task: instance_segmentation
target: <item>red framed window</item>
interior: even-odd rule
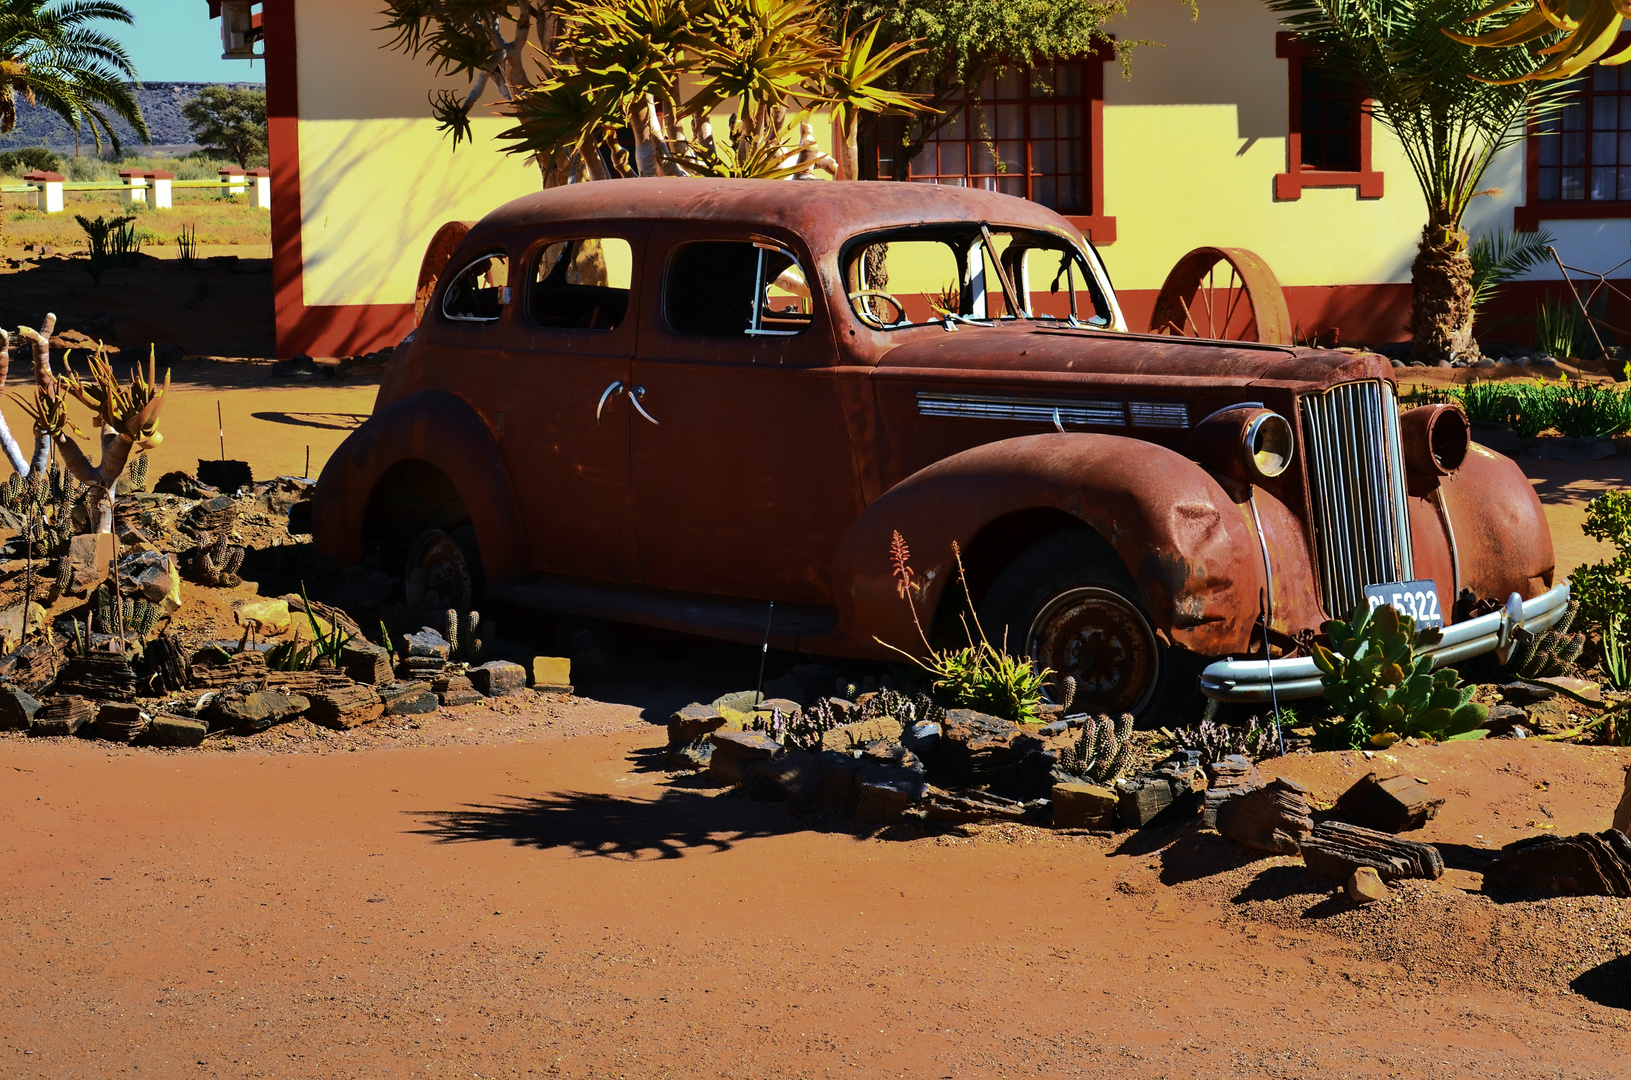
[[[1108,52],[1032,68],[1012,68],[983,80],[973,98],[951,106],[948,120],[909,162],[899,162],[901,120],[883,117],[878,123],[873,177],[886,178],[902,173],[911,182],[977,187],[1026,198],[1061,212],[1096,243],[1105,244],[1115,240],[1115,219],[1103,213],[1102,190],[1103,62],[1111,56]]]
[[[1622,68],[1595,65],[1573,81],[1571,98],[1562,109],[1530,124],[1527,151],[1526,204],[1514,209],[1516,228],[1532,232],[1542,218],[1598,218],[1631,216],[1631,73]]]
[[[1384,190],[1383,174],[1371,168],[1372,118],[1361,92],[1318,65],[1312,50],[1287,31],[1276,34],[1276,56],[1288,60],[1288,106],[1287,171],[1275,177],[1275,196],[1283,200],[1297,200],[1306,187],[1357,187],[1360,198],[1381,198]]]

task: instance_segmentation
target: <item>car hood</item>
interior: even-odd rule
[[[883,355],[876,368],[879,375],[970,373],[993,377],[1034,375],[1042,382],[1070,381],[1083,375],[1097,382],[1177,381],[1221,385],[1279,384],[1295,390],[1318,391],[1334,384],[1362,379],[1394,379],[1390,361],[1380,355],[1353,350],[1329,350],[1216,341],[1167,336],[1027,324],[1022,327],[961,325],[955,332],[933,327],[899,332],[909,338]]]

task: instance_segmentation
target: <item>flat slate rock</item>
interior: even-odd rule
[[[1264,783],[1261,773],[1255,763],[1243,755],[1227,756],[1205,766],[1204,770],[1208,783],[1202,802],[1202,826],[1216,829],[1218,810],[1227,800],[1260,789]]]
[[[1502,854],[1484,868],[1484,889],[1533,891],[1548,895],[1631,897],[1631,838],[1616,828],[1595,834],[1583,833],[1571,837],[1541,836],[1526,838],[1504,848]]]
[[[135,704],[110,703],[102,706],[97,712],[95,722],[98,733],[102,739],[122,743],[132,743],[146,731],[151,719]]]
[[[1381,779],[1373,771],[1364,776],[1339,797],[1331,811],[1331,816],[1340,821],[1393,834],[1419,829],[1435,818],[1445,801],[1414,777],[1403,774]]]
[[[153,718],[141,739],[144,745],[156,747],[193,748],[201,745],[208,733],[207,723],[178,715],[160,713]]]
[[[340,730],[350,729],[376,720],[383,714],[384,704],[372,688],[356,684],[345,687],[313,692],[306,715],[312,722]]]
[[[0,686],[0,730],[28,730],[41,706],[41,702],[25,691],[16,686]]]
[[[1302,842],[1302,856],[1309,871],[1317,876],[1345,882],[1357,867],[1371,866],[1385,882],[1413,877],[1434,880],[1443,875],[1443,860],[1437,848],[1429,844],[1400,839],[1392,834],[1336,821],[1324,821],[1315,826],[1311,835]]]
[[[393,683],[377,688],[376,692],[384,703],[384,716],[419,715],[435,711],[439,705],[438,698],[427,682]]]
[[[69,659],[56,683],[56,688],[60,694],[75,694],[97,700],[130,701],[135,697],[136,677],[133,669],[122,653],[92,651]]]
[[[523,692],[526,688],[526,669],[519,664],[502,660],[493,660],[469,669],[466,676],[476,690],[489,697],[506,696]]]
[[[42,707],[36,714],[28,735],[35,737],[60,737],[77,735],[82,728],[93,722],[97,710],[95,704],[78,695],[58,695],[45,698]]]

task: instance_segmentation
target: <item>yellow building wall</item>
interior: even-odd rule
[[[1104,179],[1106,213],[1117,218],[1117,240],[1100,251],[1119,289],[1158,289],[1178,257],[1197,246],[1242,246],[1260,253],[1287,286],[1406,283],[1425,216],[1425,203],[1399,143],[1381,123],[1374,121],[1372,167],[1384,173],[1384,198],[1360,199],[1355,188],[1305,188],[1297,200],[1276,200],[1273,177],[1286,171],[1289,116],[1288,62],[1275,56],[1275,33],[1282,28],[1262,0],[1200,0],[1197,17],[1175,0],[1142,0],[1108,27],[1120,40],[1157,42],[1135,48],[1131,78],[1124,79],[1114,63],[1105,66]],[[1466,221],[1474,232],[1492,225],[1512,226],[1511,210],[1523,197],[1522,147],[1513,147],[1494,162],[1483,184],[1501,193],[1477,199]]]
[[[374,4],[296,0],[300,124],[299,137],[304,302],[312,305],[412,304],[422,255],[436,229],[449,220],[477,220],[502,203],[539,189],[539,171],[525,156],[504,154],[496,136],[509,122],[477,110],[473,124],[475,141],[456,150],[430,119],[427,95],[433,88],[464,89],[462,81],[437,78],[424,60],[384,49],[390,38],[376,29],[381,19]]]

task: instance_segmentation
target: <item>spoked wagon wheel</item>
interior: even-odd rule
[[[415,310],[415,324],[421,320],[430,298],[455,249],[469,231],[473,223],[466,221],[450,221],[443,224],[434,235],[423,256],[416,289]]]
[[[1272,270],[1261,257],[1246,249],[1227,247],[1201,247],[1183,256],[1166,278],[1155,305],[1150,330],[1155,333],[1223,340],[1251,341],[1285,345],[1294,344],[1293,331],[1284,294]]]

